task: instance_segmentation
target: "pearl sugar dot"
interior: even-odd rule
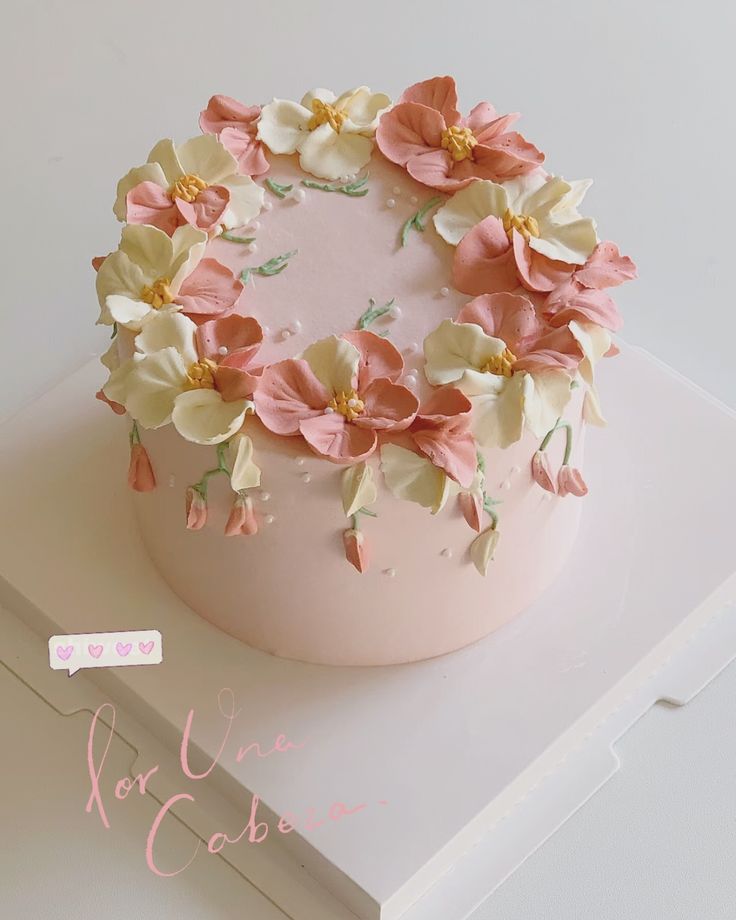
[[[392,209],[396,206],[396,201],[394,198],[391,198],[387,199],[386,204],[387,208]]]
[[[264,522],[269,525],[273,523],[275,520],[275,516],[272,514],[268,514],[264,516]]]
[[[301,476],[302,481],[306,484],[309,484],[311,481],[311,474],[307,473],[303,473]]]
[[[223,355],[221,356],[227,355],[228,351],[227,347],[223,345],[218,348],[218,354]]]

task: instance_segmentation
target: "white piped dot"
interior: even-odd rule
[[[445,297],[449,296],[450,290],[447,286],[444,286],[440,288],[440,296]]]
[[[396,304],[393,304],[388,314],[394,319],[399,319],[402,315],[402,311],[401,307]]]
[[[270,327],[266,326],[262,326],[262,330],[264,337],[268,337],[270,335],[271,331]]]
[[[401,193],[401,188],[398,186],[394,186],[392,190],[392,192],[395,196],[399,196]]]
[[[394,568],[388,568],[383,570],[383,574],[387,576],[392,578],[396,576],[396,569]]]
[[[273,204],[269,199],[265,199],[263,203],[263,210],[268,212],[272,210]]]
[[[419,352],[419,346],[417,342],[412,342],[405,348],[405,352],[409,354],[415,354]]]
[[[418,197],[414,195],[410,197],[410,203],[413,204],[417,204],[418,202]]]
[[[310,483],[312,478],[310,473],[303,473],[301,477],[302,481],[306,484]]]
[[[324,408],[324,414],[333,414],[335,411],[334,407],[328,406]],[[301,461],[297,460],[297,464]]]
[[[303,203],[306,199],[306,191],[302,188],[295,188],[290,194],[290,198],[297,204]]]
[[[441,556],[445,558],[451,558],[453,554],[452,549],[450,548],[444,548],[441,552]]]
[[[285,340],[289,339],[292,335],[292,333],[290,329],[286,328],[281,331],[280,336],[281,340]]]
[[[247,247],[247,251],[250,253],[256,253],[258,250],[258,246],[256,242],[251,242]]]
[[[306,458],[302,457],[299,457],[295,458],[295,463],[300,466],[304,465],[306,461]]]
[[[218,354],[223,355],[223,356],[228,354],[228,347],[223,345],[218,348]]]
[[[269,525],[273,523],[275,520],[275,516],[272,514],[268,514],[264,516],[264,522]]]
[[[261,491],[260,496],[261,501],[266,502],[270,500],[271,496],[270,492],[265,491]]]
[[[292,333],[292,334],[296,334],[300,332],[303,327],[301,321],[297,320],[294,320],[289,327]]]
[[[396,201],[394,198],[391,198],[387,199],[386,204],[387,208],[392,209],[396,206]]]
[[[358,404],[358,400],[354,398],[352,398],[348,400],[348,407],[353,408],[355,408]]]

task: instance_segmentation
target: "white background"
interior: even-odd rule
[[[595,177],[585,210],[598,218],[601,236],[616,240],[639,264],[641,280],[621,289],[618,298],[626,320],[626,339],[643,345],[731,405],[736,404],[736,307],[732,294],[734,230],[733,42],[736,18],[732,4],[581,0],[497,2],[367,0],[361,3],[156,0],[24,0],[4,9],[0,45],[0,79],[4,123],[0,178],[2,277],[0,416],[10,412],[106,346],[107,332],[93,326],[97,313],[90,258],[114,248],[119,231],[111,211],[116,180],[162,136],[181,140],[197,132],[197,114],[215,91],[252,103],[277,95],[294,99],[316,84],[339,90],[362,81],[395,96],[415,80],[446,72],[458,78],[463,109],[486,97],[502,111],[520,110],[522,131],[547,153],[549,168],[570,178]],[[655,710],[625,741],[624,771],[479,911],[477,920],[551,920],[627,918],[719,920],[736,916],[734,759],[736,740],[732,708],[736,676],[728,672],[685,712]],[[165,917],[160,907],[140,905],[126,916]],[[210,920],[200,900],[190,917]],[[232,876],[233,904],[245,882]],[[683,431],[683,449],[697,453],[708,445],[690,445]],[[212,920],[238,915],[213,907]],[[111,915],[91,908],[79,920]],[[175,916],[190,920],[182,905]],[[73,835],[64,848],[74,854]]]

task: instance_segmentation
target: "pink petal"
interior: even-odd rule
[[[171,236],[176,228],[182,224],[181,217],[168,192],[155,182],[147,181],[140,183],[128,192],[126,198],[126,218],[129,223],[142,224],[148,224],[158,228]]]
[[[260,377],[238,368],[220,365],[215,372],[215,385],[223,400],[227,402],[248,398],[253,394],[260,380]]]
[[[466,121],[467,126],[471,128],[479,144],[487,144],[502,135],[508,133],[509,129],[520,117],[520,113],[512,113],[502,116],[498,116],[494,107],[486,103],[479,103],[471,112]]]
[[[211,97],[205,110],[201,111],[199,123],[203,133],[218,134],[226,127],[235,126],[244,129],[254,128],[262,110],[259,105],[247,106],[226,95],[217,94]]]
[[[474,173],[477,177],[499,182],[527,173],[538,167],[544,160],[544,155],[532,144],[528,142],[518,132],[510,132],[479,144],[473,150]]]
[[[568,263],[551,259],[533,250],[520,234],[514,229],[513,234],[513,253],[518,273],[523,285],[533,291],[545,292],[550,291],[570,277],[574,270],[574,266]]]
[[[213,259],[207,258],[201,260],[197,267],[184,281],[175,299],[185,313],[211,316],[224,313],[232,309],[242,293],[244,287],[241,281],[234,275],[230,269]]]
[[[456,387],[447,386],[436,389],[421,407],[417,420],[417,424],[421,421],[427,422],[433,420],[444,422],[448,417],[453,416],[465,415],[471,411],[472,405],[467,397]]]
[[[530,345],[529,350],[514,362],[514,371],[526,371],[531,373],[553,369],[572,370],[577,368],[583,357],[582,348],[567,327],[557,329],[550,330]]]
[[[440,148],[442,132],[445,128],[445,123],[440,113],[423,105],[407,104],[399,104],[381,117],[376,134],[377,145],[388,159],[403,166],[412,158],[427,151]]]
[[[257,352],[263,339],[263,331],[258,321],[251,317],[243,317],[237,313],[226,317],[206,322],[197,329],[196,336],[197,349],[200,357],[210,359],[220,364],[245,369]],[[224,354],[220,349],[226,349]]]
[[[375,380],[385,377],[394,383],[402,374],[404,369],[404,362],[401,354],[391,342],[384,338],[366,330],[346,332],[341,337],[354,346],[360,353],[360,362],[358,368],[358,388],[361,392]]]
[[[406,165],[407,171],[417,181],[425,185],[449,193],[457,190],[472,182],[472,175],[466,179],[457,179],[458,169],[461,164],[454,164],[451,155],[445,150],[438,148],[427,151],[411,158]]]
[[[614,301],[604,291],[585,288],[576,282],[577,273],[550,293],[544,305],[544,315],[553,326],[567,325],[571,320],[579,320],[596,323],[612,331],[618,331],[624,323]]]
[[[252,499],[246,495],[238,495],[233,505],[225,527],[225,536],[253,535],[257,533],[258,529],[258,524],[253,505]]]
[[[487,335],[502,339],[511,350],[518,356],[517,343],[538,336],[543,328],[533,305],[527,297],[507,293],[484,294],[469,302],[458,314],[457,323],[474,323],[480,326]]]
[[[584,266],[575,273],[575,280],[587,288],[598,289],[617,286],[628,280],[633,280],[638,276],[635,264],[630,258],[620,255],[618,248],[613,242],[601,242],[596,247]]]
[[[455,81],[451,76],[444,76],[434,78],[414,84],[404,91],[398,103],[416,103],[438,111],[442,116],[448,126],[457,125],[461,119],[457,106],[457,91]]]
[[[418,399],[407,387],[393,383],[386,379],[379,379],[372,382],[367,389],[360,391],[360,396],[364,403],[366,414],[356,419],[354,424],[359,427],[396,431],[405,429],[411,424],[419,407]]]
[[[480,532],[482,528],[483,516],[483,503],[481,494],[464,492],[458,496],[458,503],[462,513],[466,521],[473,530]]]
[[[532,458],[531,470],[534,481],[543,489],[554,494],[557,492],[557,486],[554,479],[548,456],[544,451],[537,451]]]
[[[467,419],[457,418],[449,420],[441,427],[429,427],[416,430],[412,429],[412,437],[417,446],[433,464],[443,470],[451,478],[463,487],[469,487],[474,480],[477,464],[477,450],[475,441],[468,427]]]
[[[188,202],[181,198],[175,198],[176,207],[186,222],[206,232],[210,232],[216,228],[229,203],[230,193],[228,189],[223,186],[211,186],[201,191],[193,202]]]
[[[307,362],[301,359],[287,359],[265,368],[258,382],[254,396],[257,413],[264,425],[275,434],[294,435],[299,434],[302,420],[321,417],[332,396],[313,373]]]
[[[570,494],[578,497],[582,497],[588,494],[588,488],[579,470],[568,465],[563,465],[560,470],[558,476],[558,495],[565,496]]]
[[[457,246],[453,267],[453,278],[455,286],[460,290],[471,295],[505,292],[518,288],[518,281],[513,253],[501,221],[493,216],[486,218],[469,231]]]
[[[189,487],[186,492],[186,528],[192,530],[199,530],[203,528],[207,521],[208,510],[206,502],[200,492],[192,487]]]
[[[303,419],[300,423],[300,430],[305,439],[315,452],[336,463],[343,463],[366,459],[377,447],[377,435],[373,430],[348,423],[340,413],[334,412]]]
[[[139,492],[147,492],[156,489],[156,480],[148,454],[142,444],[136,443],[131,446],[131,451],[128,475],[128,483],[130,488]]]
[[[356,568],[357,571],[361,573],[365,572],[369,563],[369,556],[367,543],[363,532],[355,529],[349,529],[343,532],[343,540],[345,553],[347,561]]]
[[[462,120],[462,125],[469,128],[478,140],[478,135],[490,124],[498,118],[497,113],[494,106],[487,102],[480,102],[473,107],[467,117]]]
[[[238,163],[238,172],[243,175],[252,176],[260,176],[268,172],[270,165],[263,146],[254,135],[235,127],[229,127],[222,130],[218,137],[223,146],[235,157]]]

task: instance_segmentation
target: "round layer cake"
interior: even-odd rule
[[[397,104],[363,87],[339,96],[317,89],[296,103],[277,100],[262,108],[215,96],[200,118],[203,135],[178,146],[164,140],[119,183],[115,214],[126,223],[118,251],[95,262],[102,323],[114,324],[115,340],[104,360],[111,372],[101,397],[130,418],[130,475],[143,541],[170,587],[199,614],[231,635],[272,654],[317,663],[348,665],[396,664],[441,655],[484,637],[533,602],[557,576],[574,544],[585,485],[581,470],[583,425],[602,422],[593,376],[595,361],[616,351],[610,339],[620,320],[606,289],[634,275],[634,267],[611,243],[599,242],[594,222],[577,211],[588,184],[563,180],[545,171],[541,152],[484,102],[462,118],[451,78],[437,78],[408,88]]]

